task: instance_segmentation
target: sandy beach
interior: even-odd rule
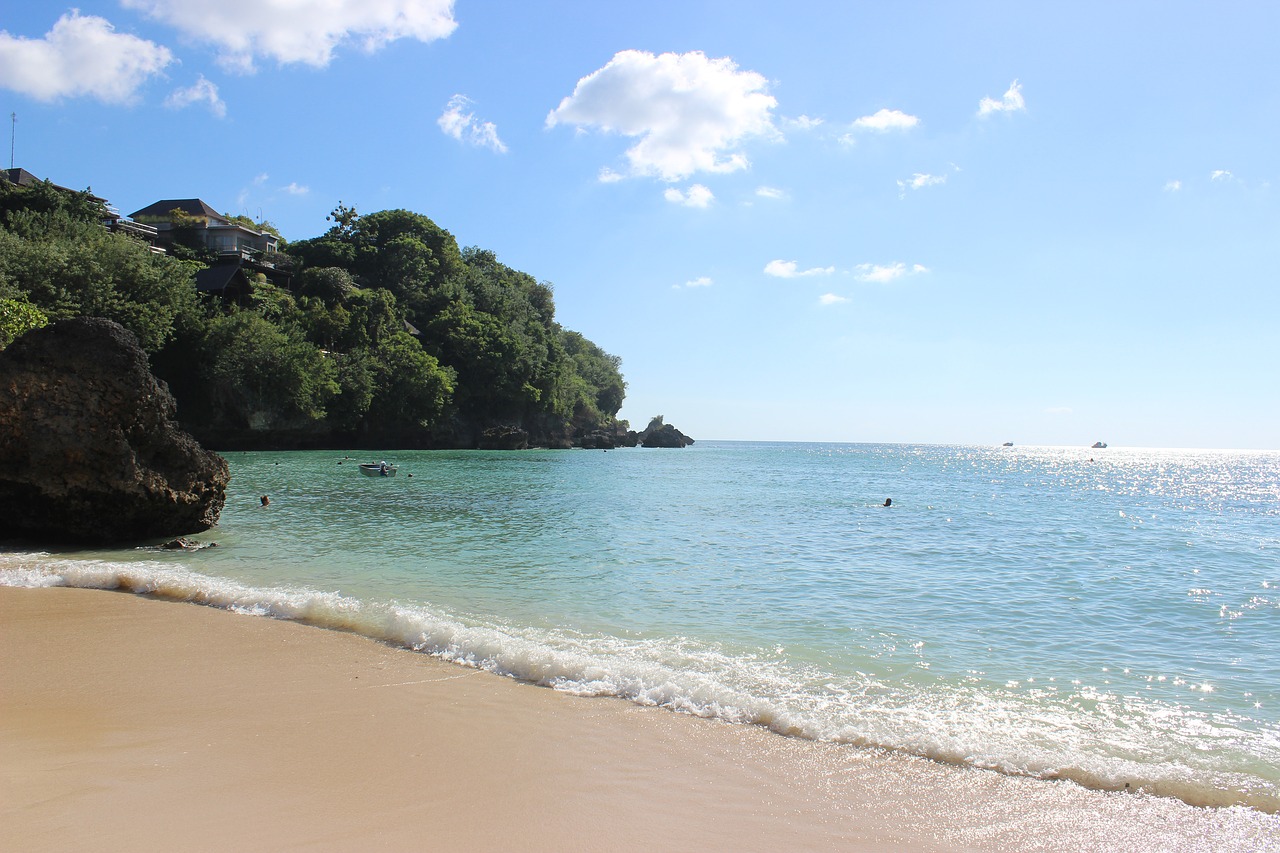
[[[579,698],[451,664],[349,634],[114,591],[0,588],[0,850],[583,850],[908,850],[1261,849],[1274,842],[1275,816],[1191,808],[1176,800],[1091,791],[1069,784],[1014,778],[902,756],[786,738],[755,727],[735,726],[610,699]]]

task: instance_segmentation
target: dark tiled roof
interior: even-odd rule
[[[171,211],[178,209],[191,216],[208,217],[216,218],[221,220],[225,218],[206,203],[196,197],[191,199],[167,199],[158,201],[131,214],[130,218],[137,219],[141,217],[167,217]]]
[[[220,264],[200,271],[196,275],[197,291],[222,293],[229,286],[240,271],[239,264]]]

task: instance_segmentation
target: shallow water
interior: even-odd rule
[[[342,453],[250,453],[229,455],[233,479],[219,528],[198,537],[219,547],[180,553],[143,550],[57,553],[0,552],[0,584],[122,587],[353,630],[453,660],[577,693],[619,696],[807,738],[881,747],[1017,775],[1072,779],[1093,788],[1147,790],[1199,805],[1244,804],[1280,812],[1280,532],[1280,453],[701,442],[682,451],[386,452],[400,468],[396,478],[364,478]]]

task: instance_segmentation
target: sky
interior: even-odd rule
[[[66,187],[91,190],[126,215],[163,198],[199,197],[220,211],[272,222],[289,240],[321,235],[339,201],[362,212],[408,208],[554,288],[558,320],[620,358],[629,393],[620,416],[640,428],[658,413],[695,439],[1115,446],[1280,449],[1280,5],[1273,2],[907,2],[703,0],[77,0],[0,0],[0,108],[10,115],[11,164]]]

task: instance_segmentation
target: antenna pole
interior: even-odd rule
[[[16,112],[11,112],[11,158],[10,169],[14,169],[14,150],[16,138]]]

